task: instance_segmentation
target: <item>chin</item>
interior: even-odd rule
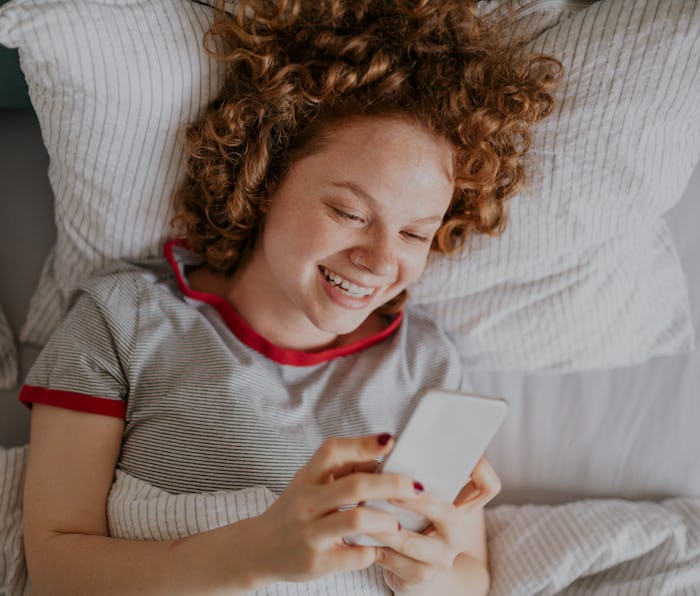
[[[324,332],[339,336],[343,335],[347,335],[354,332],[365,323],[371,312],[358,314],[354,316],[336,316],[330,315],[328,318],[324,317],[317,321],[312,321],[317,328]]]

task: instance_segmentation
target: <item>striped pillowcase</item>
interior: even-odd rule
[[[49,177],[55,197],[57,240],[39,280],[20,339],[43,345],[66,309],[66,298],[74,284],[115,259],[158,253],[168,234],[170,198],[182,175],[183,152],[179,140],[183,124],[195,119],[219,86],[218,74],[202,49],[202,35],[211,20],[212,9],[189,1],[155,0],[131,0],[64,2],[51,0],[33,0],[7,3],[0,11],[0,42],[20,49],[20,59],[50,158]]]
[[[459,343],[466,363],[474,368],[564,371],[619,366],[689,349],[694,341],[684,276],[662,216],[680,197],[700,152],[700,105],[691,98],[700,96],[698,32],[700,13],[697,2],[562,2],[552,10],[552,0],[519,0],[522,22],[517,34],[533,37],[532,47],[560,56],[569,72],[558,111],[540,126],[532,161],[536,166],[529,189],[512,203],[511,226],[502,239],[475,238],[461,259],[433,258],[423,280],[412,289],[414,299],[440,314]],[[181,178],[184,160],[179,137],[185,124],[196,118],[221,83],[221,69],[202,51],[202,36],[213,14],[207,3],[182,0],[86,0],[68,3],[56,0],[14,0],[0,9],[0,43],[20,48],[20,58],[50,157],[49,177],[55,196],[57,242],[45,266],[19,339],[42,345],[63,314],[71,287],[114,259],[157,254],[168,233],[171,195]]]

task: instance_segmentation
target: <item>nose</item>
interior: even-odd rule
[[[363,268],[380,277],[389,277],[396,274],[398,266],[397,251],[393,240],[387,232],[383,230],[375,230],[369,234],[362,246],[357,248],[351,258],[359,267]]]

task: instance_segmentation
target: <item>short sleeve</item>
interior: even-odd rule
[[[19,400],[28,405],[38,403],[109,416],[124,418],[129,388],[128,377],[129,357],[133,350],[138,324],[138,292],[136,284],[125,275],[116,275],[90,281],[76,294],[72,307],[35,362],[20,392]]]

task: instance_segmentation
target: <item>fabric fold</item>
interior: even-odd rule
[[[0,390],[4,390],[13,389],[18,384],[18,366],[16,345],[14,336],[3,311],[0,306]]]

